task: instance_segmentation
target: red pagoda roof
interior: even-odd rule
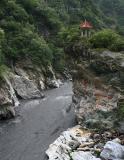
[[[80,28],[83,29],[92,29],[93,27],[91,23],[85,20],[85,22],[83,22],[80,24]]]

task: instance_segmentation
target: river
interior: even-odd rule
[[[53,142],[59,135],[60,133],[70,127],[74,126],[75,122],[75,118],[73,108],[69,107],[71,103],[72,98],[72,84],[70,83],[65,83],[64,85],[59,88],[46,91],[45,92],[46,97],[43,99],[27,101],[23,101],[21,102],[21,106],[17,108],[18,112],[17,111],[18,114],[16,118],[8,121],[0,122],[0,160],[46,160],[47,158],[45,154],[45,150],[48,148],[49,144]]]

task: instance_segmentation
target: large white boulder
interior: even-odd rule
[[[14,74],[12,78],[11,76],[11,81],[12,85],[18,96],[22,98],[23,99],[30,99],[39,98],[43,97],[42,93],[39,91],[35,83],[27,78],[21,76],[15,75]]]
[[[75,160],[102,160],[99,158],[97,158],[90,153],[90,152],[79,151],[77,152],[72,152],[71,155],[72,159]]]
[[[115,139],[112,141],[108,141],[104,147],[103,151],[102,151],[100,156],[105,160],[110,160],[108,159],[115,160],[124,160],[124,146],[123,146],[119,143],[119,139]]]
[[[60,79],[49,79],[48,77],[47,82],[48,87],[53,88],[58,88],[63,84]]]

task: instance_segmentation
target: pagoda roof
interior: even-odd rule
[[[83,29],[92,29],[93,27],[91,23],[85,20],[85,21],[80,24],[80,28]]]

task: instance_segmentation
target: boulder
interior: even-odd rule
[[[0,108],[0,120],[9,119],[15,117],[15,110],[13,106],[2,106],[4,107]]]
[[[60,79],[52,79],[48,78],[46,84],[47,82],[47,86],[51,88],[58,88],[63,84]]]
[[[99,158],[97,158],[90,153],[90,152],[79,151],[77,152],[72,152],[71,155],[72,159],[75,160],[102,160]]]
[[[41,90],[45,90],[45,83],[41,80],[39,81],[40,89]]]
[[[84,143],[88,141],[89,139],[90,141],[90,133],[87,131],[82,131],[84,130],[80,129],[80,126],[76,126],[72,128],[67,130],[68,131],[65,131],[51,144],[46,152],[46,153],[49,158],[49,160],[56,160],[58,158],[60,160],[64,159],[65,160],[70,160],[71,158],[71,152],[75,150],[79,147],[81,143]]]
[[[40,92],[34,82],[30,80],[27,78],[21,76],[15,75],[14,74],[11,78],[11,81],[12,85],[18,96],[19,97],[23,99],[30,99],[39,98],[43,97],[42,93]]]
[[[104,147],[104,148],[100,155],[102,159],[103,158],[105,160],[110,160],[108,159],[117,160],[123,160],[124,158],[124,146],[122,146],[119,142],[121,141],[119,139],[115,139],[112,141],[108,141]]]

